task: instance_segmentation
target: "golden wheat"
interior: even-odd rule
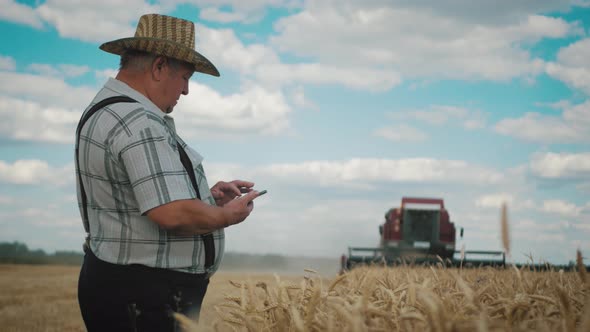
[[[361,267],[340,275],[329,281],[317,276],[304,276],[299,286],[285,283],[277,276],[275,284],[259,283],[231,283],[242,296],[227,296],[225,302],[218,304],[218,314],[214,321],[203,323],[193,331],[418,331],[587,331],[590,324],[590,288],[580,274],[552,270],[543,272],[512,268],[508,269],[479,268],[459,270],[429,267],[381,267]]]

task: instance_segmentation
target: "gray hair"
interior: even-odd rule
[[[121,56],[120,61],[119,70],[126,69],[140,71],[145,70],[149,68],[159,55],[138,50],[128,49]],[[176,71],[183,67],[195,68],[192,64],[183,61],[168,57],[166,57],[166,61],[171,68]]]

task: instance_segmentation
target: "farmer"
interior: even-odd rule
[[[220,73],[209,60],[195,50],[195,31],[193,22],[169,16],[151,14],[140,17],[134,37],[120,39],[102,44],[99,49],[121,56],[118,75],[108,80],[86,110],[78,126],[76,150],[78,202],[87,235],[84,260],[79,277],[78,296],[81,312],[88,331],[176,331],[176,324],[172,314],[178,312],[197,319],[210,278],[219,266],[224,251],[224,228],[244,221],[253,210],[253,200],[259,193],[253,189],[254,183],[240,180],[220,182],[209,188],[201,162],[203,158],[177,135],[173,118],[169,116],[181,95],[189,94],[189,80],[195,71],[216,76]]]

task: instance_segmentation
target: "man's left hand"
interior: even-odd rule
[[[229,182],[220,181],[214,185],[211,189],[212,195],[216,202],[216,206],[223,206],[227,203],[244,193],[251,192],[253,187],[255,183],[241,180],[234,180]]]

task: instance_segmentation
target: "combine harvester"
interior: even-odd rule
[[[385,215],[385,223],[378,228],[381,236],[380,247],[376,248],[350,247],[348,256],[343,255],[341,261],[342,269],[348,269],[360,264],[400,265],[407,264],[434,264],[441,263],[447,266],[504,266],[506,262],[505,252],[501,251],[463,251],[463,261],[456,247],[456,229],[454,223],[450,221],[449,212],[445,209],[443,199],[423,198],[409,198],[403,197],[400,208],[391,208]],[[463,236],[463,227],[460,231],[461,239]]]

